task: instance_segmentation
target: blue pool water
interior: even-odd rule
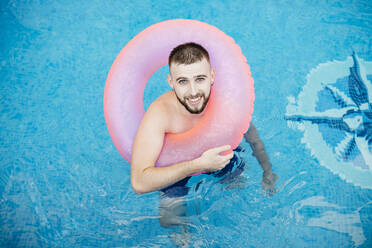
[[[191,189],[187,197],[192,247],[372,247],[372,172],[370,136],[370,125],[372,66],[372,3],[368,1],[212,1],[201,4],[197,1],[50,1],[38,0],[23,1],[11,0],[0,2],[0,67],[1,156],[0,161],[0,247],[173,247],[167,229],[159,225],[159,196],[156,192],[137,196],[130,187],[130,167],[113,145],[106,126],[103,113],[103,96],[106,77],[115,58],[125,44],[138,33],[152,24],[174,18],[196,19],[214,25],[232,37],[241,48],[250,65],[255,84],[255,104],[253,120],[266,147],[275,172],[279,177],[277,184],[278,192],[270,197],[262,193],[262,171],[245,140],[241,144],[242,151],[238,154],[246,165],[242,175],[226,184],[220,184],[216,178],[206,175],[195,176],[188,182]],[[165,78],[167,71],[165,67],[154,74],[145,90],[144,101],[146,107],[168,88]],[[353,50],[357,56],[360,84],[348,81],[353,65]],[[355,112],[342,112],[348,107]],[[362,92],[357,98],[354,92]]]

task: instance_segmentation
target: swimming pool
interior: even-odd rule
[[[356,132],[368,126],[369,104],[351,97],[347,79],[354,64],[352,55],[354,50],[360,69],[360,77],[367,92],[371,87],[372,4],[368,1],[216,1],[201,4],[197,1],[89,1],[40,1],[4,1],[0,3],[1,15],[1,100],[0,247],[172,247],[168,230],[160,226],[158,217],[159,197],[157,193],[136,195],[130,187],[130,168],[114,147],[107,130],[103,114],[103,96],[106,77],[113,61],[123,46],[140,31],[152,24],[174,18],[196,19],[214,25],[232,37],[241,48],[250,65],[255,84],[255,104],[253,119],[270,156],[274,171],[279,177],[277,184],[279,191],[271,197],[263,196],[261,184],[262,172],[247,143],[243,141],[239,155],[246,165],[242,176],[226,184],[220,184],[217,179],[204,175],[193,177],[189,183],[191,190],[187,197],[192,247],[372,247],[372,191],[368,156],[372,152],[363,146],[369,135]],[[145,91],[144,102],[146,107],[168,87],[165,78],[168,68],[162,68],[153,75]],[[341,120],[337,119],[344,106],[351,99],[356,111]],[[328,120],[346,123],[350,130],[330,126]],[[331,109],[336,109],[323,115],[319,114]]]

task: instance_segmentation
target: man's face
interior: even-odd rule
[[[177,97],[179,101],[190,113],[194,114],[198,114],[202,112],[205,108],[209,99],[211,89],[214,79],[214,72],[211,68],[209,63],[204,57],[202,60],[189,65],[172,63],[170,67],[170,75],[166,76],[170,85],[174,90]]]

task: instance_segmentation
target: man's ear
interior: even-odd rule
[[[215,78],[215,73],[214,69],[211,69],[211,85],[213,85]]]
[[[173,82],[172,84],[172,79],[170,73],[169,75],[168,73],[167,78],[168,83],[172,89],[174,89]]]

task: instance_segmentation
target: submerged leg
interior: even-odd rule
[[[160,204],[159,213],[160,217],[159,219],[161,226],[166,228],[170,228],[171,231],[170,236],[173,243],[176,247],[187,247],[189,243],[190,237],[188,229],[187,215],[188,217],[187,209],[187,205],[183,197],[170,197],[162,195],[160,199]]]
[[[187,217],[187,206],[184,200],[184,197],[172,197],[162,196],[160,200],[160,209],[159,207],[160,222],[161,226],[166,227],[170,227],[174,225],[178,225],[185,224],[185,217]]]
[[[187,205],[185,201],[185,197],[188,193],[189,187],[185,186],[190,178],[190,176],[180,181],[161,190],[160,195],[160,204],[159,213],[160,217],[159,220],[162,227],[169,228],[171,232],[170,237],[173,243],[177,247],[184,247],[188,245],[190,237],[188,230],[188,224],[187,215],[188,217]]]

